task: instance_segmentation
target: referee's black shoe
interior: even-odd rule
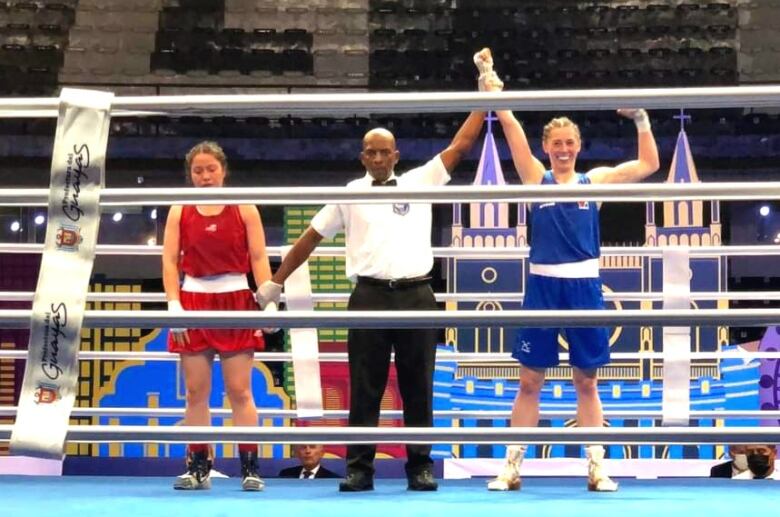
[[[354,470],[348,472],[344,481],[340,482],[339,487],[339,491],[344,492],[353,492],[370,491],[374,489],[373,480],[373,476],[374,475],[360,471]]]
[[[432,470],[430,467],[425,467],[415,471],[407,473],[408,490],[415,491],[435,491],[438,489],[438,485],[434,478]]]

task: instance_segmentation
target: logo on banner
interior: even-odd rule
[[[65,251],[78,251],[82,238],[79,227],[75,225],[71,225],[63,224],[58,228],[55,241],[58,248]]]
[[[51,384],[40,383],[34,391],[33,397],[36,404],[49,404],[53,403],[60,398],[58,386]]]
[[[393,210],[395,214],[403,216],[407,214],[409,212],[410,208],[410,204],[408,203],[397,203],[393,204]]]
[[[589,208],[589,202],[587,201],[578,201],[578,205],[579,209],[584,210],[590,209]]]
[[[68,322],[67,307],[65,303],[60,303],[56,305],[51,303],[51,310],[46,312],[44,318],[44,325],[43,342],[41,348],[40,365],[42,373],[50,380],[57,380],[63,372],[59,359],[60,342],[67,337],[64,330]]]
[[[77,145],[73,146],[73,152],[68,154],[63,196],[61,204],[64,215],[73,222],[78,221],[84,213],[80,205],[79,200],[82,179],[86,181],[89,179],[86,170],[90,164],[90,153],[87,144]]]

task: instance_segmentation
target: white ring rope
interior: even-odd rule
[[[162,418],[163,417],[184,417],[185,408],[124,408],[104,407],[92,408],[74,407],[70,415],[74,417],[120,417],[125,416]],[[780,410],[715,410],[697,411],[690,411],[690,417],[695,420],[714,419],[773,419],[780,418]],[[510,419],[511,410],[437,410],[433,412],[433,418],[470,419]],[[604,410],[603,415],[605,419],[660,419],[663,411]],[[299,419],[297,410],[257,409],[257,415],[261,418]],[[576,417],[576,411],[541,410],[540,419],[566,419]],[[324,410],[321,419],[348,419],[349,410]],[[403,410],[385,410],[380,413],[380,419],[387,420],[403,419]],[[209,413],[215,417],[232,417],[232,409],[212,408]],[[0,417],[16,416],[17,408],[13,406],[0,406]]]
[[[538,201],[610,201],[633,202],[711,200],[761,200],[780,199],[780,182],[720,182],[716,183],[648,183],[626,184],[540,185],[480,186],[450,186],[444,187],[375,189],[365,188],[347,189],[343,187],[224,187],[217,189],[189,188],[108,188],[101,191],[101,206],[163,206],[189,204],[210,205],[234,204],[291,205],[337,203],[352,204],[407,203],[414,201],[422,203],[461,203],[490,201],[512,203]],[[0,194],[0,206],[47,206],[49,189],[1,189]]]
[[[259,311],[186,311],[178,314],[165,311],[105,311],[101,310],[85,311],[83,328],[161,328],[363,328],[418,328],[511,326],[560,327],[564,319],[567,327],[620,326],[764,326],[780,324],[780,309],[722,309],[662,310],[576,310],[428,311],[285,311],[269,314]],[[28,328],[31,310],[0,310],[0,328]]]
[[[433,256],[439,258],[471,259],[478,258],[529,258],[529,247],[432,247]],[[774,256],[780,254],[780,245],[731,245],[729,246],[697,246],[689,248],[689,255],[693,258],[709,258],[723,256]],[[136,245],[120,245],[98,244],[96,251],[97,255],[112,256],[161,256],[162,246]],[[603,246],[600,251],[602,256],[634,256],[656,258],[661,258],[665,247],[657,246]],[[43,248],[43,244],[21,243],[0,243],[0,253],[40,254]],[[345,248],[340,246],[321,246],[312,251],[310,257],[345,257]],[[281,256],[281,246],[267,246],[266,251],[269,256]]]
[[[85,350],[79,352],[79,359],[84,361],[95,360],[118,361],[126,360],[141,361],[166,361],[175,362],[180,360],[180,355],[163,351],[99,351]],[[517,361],[508,353],[478,353],[457,352],[437,354],[436,362],[445,363],[449,362],[468,363],[504,363],[508,362],[516,365]],[[736,351],[730,351],[690,352],[691,359],[706,360],[713,360],[736,359],[746,361],[761,359],[780,359],[780,351],[751,351],[743,349]],[[624,360],[647,359],[664,360],[664,352],[612,352],[610,356],[612,360]],[[292,361],[292,354],[287,352],[260,352],[253,355],[256,362],[287,362]],[[317,356],[321,362],[347,362],[347,354],[340,352],[322,352]],[[0,358],[20,360],[27,360],[27,349],[15,349],[13,350],[0,350]],[[570,355],[566,352],[561,352],[559,356],[561,360],[567,361]],[[220,360],[218,354],[214,360]]]
[[[166,299],[165,293],[141,292],[89,292],[87,296],[87,301],[109,303],[127,302],[132,303],[164,303]],[[780,291],[765,291],[743,292],[736,291],[722,292],[692,291],[692,300],[706,301],[729,300],[733,301],[754,300],[780,300]],[[522,302],[524,298],[524,293],[434,293],[437,302],[479,302],[490,301],[513,302]],[[656,292],[608,292],[603,295],[606,301],[662,301],[664,293]],[[27,291],[0,291],[0,301],[21,302],[31,302],[35,293]],[[347,303],[350,293],[343,293],[312,293],[312,299],[315,303],[324,302],[334,302]],[[282,293],[281,301],[286,302],[286,296]]]
[[[200,116],[234,114],[245,116],[268,114],[318,114],[337,115],[365,113],[422,113],[500,110],[547,111],[552,107],[557,111],[615,109],[627,106],[639,106],[649,109],[676,109],[683,105],[687,108],[780,107],[780,85],[754,86],[602,89],[586,90],[545,90],[490,92],[337,93],[144,96],[118,96],[113,99],[111,114],[115,116],[136,116],[170,114]],[[57,98],[31,98],[13,99],[5,98],[0,103],[0,117],[55,117],[59,103]]]
[[[462,247],[432,247],[433,257],[442,258],[527,258],[529,254],[529,247],[482,247],[478,248]],[[689,248],[689,255],[693,258],[728,256],[774,256],[780,254],[780,245],[732,245],[730,246],[697,246]],[[120,245],[98,244],[95,252],[99,255],[161,256],[162,246],[136,245]],[[661,258],[665,248],[658,246],[603,246],[600,251],[602,256],[633,256]],[[43,244],[19,243],[0,243],[0,253],[21,253],[40,254],[43,249]],[[310,257],[345,257],[345,248],[338,246],[320,246],[311,253]],[[269,256],[281,256],[281,246],[267,246],[266,251]]]
[[[462,443],[477,444],[508,443],[561,444],[624,444],[628,445],[659,444],[723,444],[777,443],[780,439],[780,427],[707,427],[577,428],[554,428],[488,427],[428,428],[402,427],[224,427],[168,426],[162,427],[137,426],[69,426],[66,439],[70,442],[109,443],[114,442],[151,442],[184,443],[219,441],[225,443],[278,443],[301,444],[311,443],[332,444],[374,443],[381,444],[395,443],[442,444]],[[9,440],[12,425],[0,425],[0,440]]]

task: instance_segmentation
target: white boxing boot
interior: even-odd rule
[[[585,448],[588,461],[588,490],[599,492],[613,492],[618,490],[618,484],[609,478],[604,471],[603,465],[603,461],[605,454],[605,450],[603,446],[589,446]]]
[[[522,445],[511,445],[507,447],[506,462],[500,474],[495,478],[488,482],[487,488],[491,491],[502,491],[519,490],[521,486],[520,469],[526,450],[526,446]]]

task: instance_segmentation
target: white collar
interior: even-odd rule
[[[316,475],[318,472],[320,468],[321,464],[318,463],[313,469],[310,469],[310,472],[312,472],[312,478],[316,477]],[[304,479],[304,473],[307,469],[306,468],[302,466],[302,469],[300,474],[300,478]]]
[[[364,178],[369,184],[373,182],[374,180],[373,176],[367,171],[366,172]],[[398,176],[396,175],[394,171],[393,171],[389,177],[383,182],[386,182],[392,180],[398,180]]]
[[[749,469],[743,472],[742,472],[737,475],[732,477],[732,479],[738,479],[742,480],[747,479],[756,479],[752,472]],[[763,479],[780,480],[780,471],[775,467],[772,473],[768,475]]]

